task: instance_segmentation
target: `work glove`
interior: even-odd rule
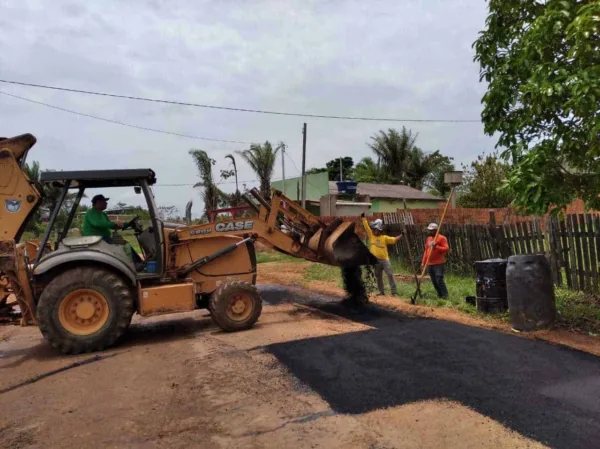
[[[360,218],[365,218],[366,216],[364,212],[363,213],[362,212],[360,216],[362,217]]]

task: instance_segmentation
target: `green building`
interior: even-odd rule
[[[311,174],[307,175],[307,187],[306,191],[307,209],[312,213],[320,215],[359,215],[363,211],[367,210],[371,213],[382,212],[393,212],[404,207],[405,200],[408,209],[423,208],[437,208],[443,199],[411,187],[402,185],[358,183],[356,196],[352,197],[338,194],[337,183],[328,179],[328,173]],[[285,184],[281,181],[272,182],[272,187],[282,191],[289,198],[300,201],[301,197],[302,181],[301,177],[286,179]],[[354,203],[357,207],[351,207]]]

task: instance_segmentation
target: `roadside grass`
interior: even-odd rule
[[[584,293],[569,290],[563,287],[555,288],[556,301],[558,316],[558,321],[560,325],[574,331],[585,332],[592,336],[600,337],[600,298],[596,296]]]
[[[298,258],[274,251],[272,252],[257,252],[256,256],[257,260],[257,263],[280,262],[305,262],[305,259]]]
[[[600,297],[580,292],[571,291],[563,287],[555,288],[555,293],[558,317],[557,323],[560,327],[594,336],[600,336]],[[445,278],[449,294],[448,299],[439,299],[427,275],[421,286],[422,297],[417,297],[417,304],[433,307],[456,309],[466,314],[482,318],[491,322],[510,322],[509,313],[491,315],[478,312],[476,306],[468,304],[465,299],[468,296],[476,296],[475,275],[471,276],[452,274],[446,274]],[[311,263],[303,271],[303,284],[309,289],[311,281],[329,282],[339,288],[343,288],[340,268],[316,263]],[[395,274],[401,275],[401,279],[396,280],[399,301],[409,302],[416,289],[416,284],[414,280],[414,273],[407,264],[391,259]],[[275,252],[262,252],[257,254],[258,262],[302,262],[302,259],[298,259]],[[384,275],[385,292],[390,293],[389,285]]]
[[[341,273],[341,269],[338,267],[328,265],[313,263],[304,271],[304,279],[308,282],[313,281],[334,282],[340,287],[342,287]]]

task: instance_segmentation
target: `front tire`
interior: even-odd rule
[[[74,354],[101,350],[114,344],[118,338],[122,336],[130,324],[134,309],[134,304],[132,292],[125,280],[112,272],[101,268],[85,267],[66,270],[57,276],[44,288],[39,301],[37,311],[40,330],[43,335],[54,348],[66,354]]]
[[[209,311],[214,322],[223,330],[227,332],[231,332],[249,329],[257,322],[262,310],[262,301],[258,291],[255,286],[244,282],[236,281],[224,283],[211,295],[209,305]]]

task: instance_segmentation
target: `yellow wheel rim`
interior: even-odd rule
[[[243,321],[247,320],[250,316],[252,312],[253,308],[253,301],[251,296],[246,294],[238,293],[231,296],[228,306],[227,310],[227,314],[228,318],[234,321]]]
[[[91,289],[78,289],[67,295],[61,302],[59,306],[58,315],[59,320],[62,327],[74,335],[85,336],[93,334],[102,328],[108,320],[109,312],[109,307],[108,303],[103,295],[96,291]]]

